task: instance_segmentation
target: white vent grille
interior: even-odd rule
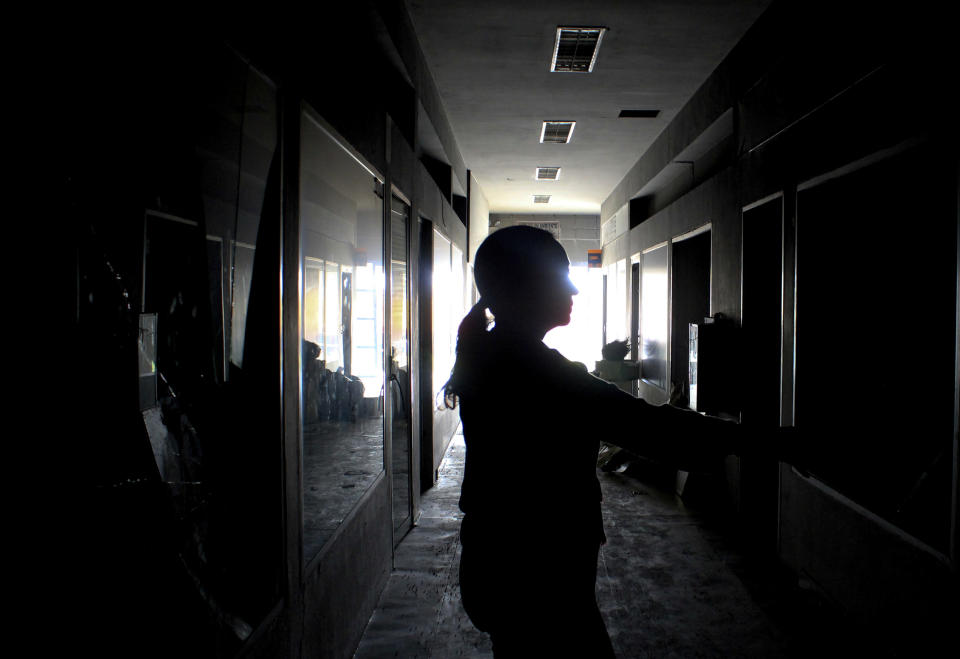
[[[558,27],[555,46],[551,66],[551,72],[575,72],[588,73],[592,71],[596,62],[599,46],[606,29],[601,27]]]
[[[524,226],[529,226],[549,232],[553,236],[556,241],[560,241],[560,222],[527,222],[521,221],[516,224]]]
[[[533,202],[537,204],[545,204],[550,202],[551,195],[533,195]]]
[[[561,167],[536,167],[536,179],[539,180],[553,181],[559,178]]]
[[[540,143],[552,143],[565,144],[570,142],[576,122],[574,121],[544,121],[542,127],[540,139]]]

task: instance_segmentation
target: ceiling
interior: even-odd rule
[[[602,202],[769,4],[771,0],[579,0],[524,0],[405,0],[462,156],[486,197],[492,213],[599,213]],[[550,68],[558,26],[606,26],[593,73],[551,73]],[[572,120],[577,121],[570,144],[540,144],[539,139],[543,120]],[[535,181],[536,166],[562,167],[558,181]],[[656,118],[617,118],[621,110],[660,110]],[[534,195],[551,195],[550,204],[532,204]]]

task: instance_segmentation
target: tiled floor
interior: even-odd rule
[[[597,590],[599,604],[619,658],[764,657],[837,656],[833,653],[883,655],[841,625],[794,585],[784,587],[769,568],[760,568],[736,553],[721,533],[711,529],[706,520],[688,511],[678,497],[621,473],[601,473],[607,541],[601,552]],[[457,506],[465,449],[460,434],[453,441],[441,467],[439,483],[423,496],[420,522],[399,545],[393,573],[354,657],[361,659],[389,657],[415,658],[492,657],[488,636],[474,629],[461,606],[457,582],[460,512]],[[518,560],[523,560],[523,547],[518,548]]]
[[[460,549],[459,530],[462,514],[457,506],[465,452],[462,435],[456,435],[439,470],[438,483],[421,498],[421,515],[418,523],[401,542],[396,553],[394,570],[356,653],[356,658],[492,657],[488,636],[474,629],[460,602],[457,575]]]

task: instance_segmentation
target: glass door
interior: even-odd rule
[[[390,296],[391,320],[389,393],[392,403],[392,447],[393,521],[395,532],[395,542],[399,542],[411,519],[411,423],[410,330],[410,282],[408,261],[409,249],[409,207],[399,198],[393,197],[391,218],[391,255]]]

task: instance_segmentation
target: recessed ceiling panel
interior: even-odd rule
[[[576,121],[544,121],[542,127],[540,141],[542,143],[551,143],[564,144],[569,143],[572,136]]]
[[[601,27],[558,27],[551,67],[551,72],[566,72],[587,73],[592,72],[596,61],[605,28]]]

